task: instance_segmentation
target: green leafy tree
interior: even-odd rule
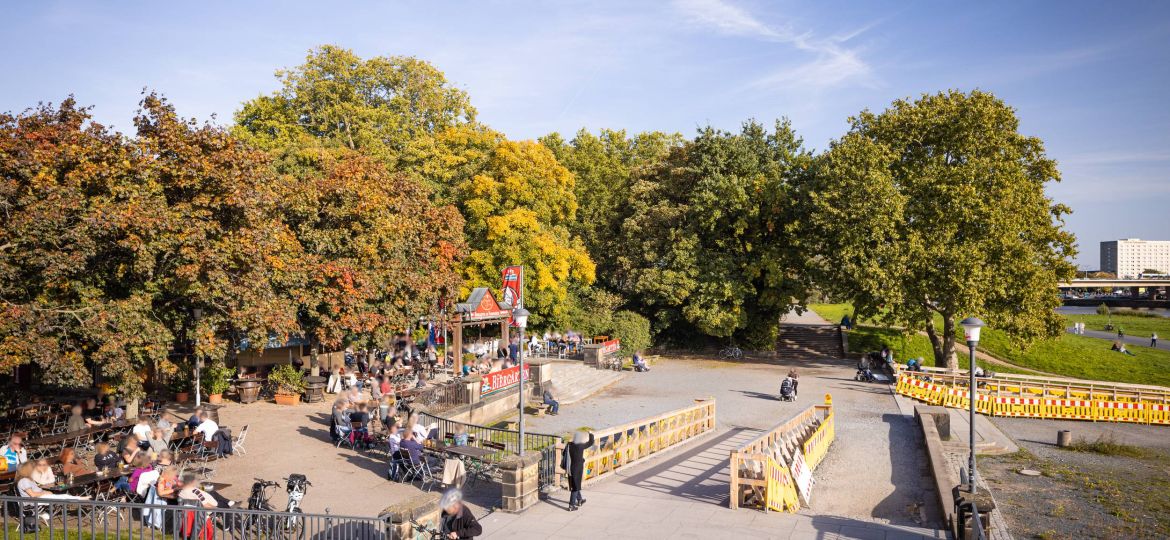
[[[578,203],[577,218],[570,226],[571,231],[581,238],[588,252],[597,265],[599,283],[613,290],[619,290],[620,284],[612,283],[616,245],[620,240],[620,230],[632,183],[636,175],[661,162],[672,148],[680,146],[683,140],[682,135],[648,132],[629,137],[624,130],[603,129],[596,135],[582,129],[568,142],[555,132],[542,138],[541,142],[552,150],[558,161],[574,174],[574,193]]]
[[[652,315],[659,330],[671,328],[674,338],[696,330],[708,336],[742,338],[754,346],[767,347],[773,345],[781,315],[807,295],[807,283],[799,276],[800,255],[790,248],[794,241],[788,228],[796,211],[788,197],[791,182],[807,167],[810,157],[786,121],[781,121],[771,133],[759,123],[747,122],[738,135],[705,127],[693,141],[672,150],[666,159],[633,182],[615,259],[615,283],[625,284],[620,291],[632,299],[639,312]]]
[[[418,152],[426,152],[430,137],[444,129],[474,121],[476,113],[466,93],[450,85],[441,71],[428,63],[409,56],[393,56],[362,59],[350,50],[326,44],[309,52],[305,64],[276,72],[282,83],[281,91],[246,102],[236,116],[239,133],[252,143],[269,150],[305,145],[306,138],[322,141],[328,146],[357,150],[396,171],[399,160]]]
[[[629,357],[635,353],[649,347],[651,343],[651,330],[649,320],[641,315],[630,311],[619,311],[612,316],[611,327],[608,333],[613,338],[620,339],[622,356]]]
[[[955,344],[957,319],[969,314],[981,316],[993,329],[1004,331],[1021,343],[1062,333],[1062,320],[1053,309],[1059,305],[1056,283],[1073,277],[1074,237],[1063,229],[1063,217],[1070,209],[1052,202],[1045,192],[1046,183],[1060,179],[1055,162],[1046,157],[1041,140],[1019,134],[1015,111],[989,93],[952,91],[921,96],[917,101],[899,100],[881,114],[865,111],[852,120],[852,129],[819,158],[800,193],[802,249],[811,254],[809,264],[821,285],[838,297],[852,300],[860,317],[927,331],[938,365],[950,366]]]

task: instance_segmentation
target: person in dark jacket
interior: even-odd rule
[[[569,511],[575,511],[586,502],[581,493],[585,465],[583,452],[594,445],[594,435],[590,432],[579,431],[574,434],[573,441],[566,445],[562,459],[564,468],[568,471],[568,480],[570,488]]]
[[[471,510],[462,503],[462,492],[458,489],[451,489],[444,493],[440,500],[442,527],[443,536],[452,540],[471,539],[482,534],[482,527],[477,520]]]

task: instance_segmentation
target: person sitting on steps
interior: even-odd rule
[[[542,398],[542,403],[549,406],[549,414],[556,415],[559,413],[559,402],[555,400],[551,391],[551,387],[544,390]]]

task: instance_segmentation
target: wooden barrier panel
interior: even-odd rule
[[[825,404],[811,406],[742,447],[730,452],[730,508],[735,509],[741,506],[760,506],[768,510],[795,512],[800,508],[800,498],[807,499],[811,488],[811,477],[806,473],[804,485],[794,472],[811,472],[822,462],[835,437],[834,416],[830,395],[826,394]]]
[[[989,416],[1002,416],[1122,422],[1170,425],[1170,389],[1150,386],[1103,383],[997,374],[992,377],[981,377],[977,379],[976,411]],[[927,367],[923,372],[899,370],[895,387],[898,393],[924,402],[953,408],[968,409],[970,401],[969,377],[961,372],[947,372]]]
[[[586,482],[606,475],[660,451],[713,431],[716,417],[716,403],[714,398],[697,400],[695,405],[616,427],[593,431],[595,445],[584,453],[585,467],[584,478]]]

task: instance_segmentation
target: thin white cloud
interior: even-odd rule
[[[873,26],[876,22],[861,27],[829,38],[817,38],[810,32],[798,33],[787,27],[766,24],[743,9],[723,0],[676,0],[674,4],[693,24],[731,35],[748,37],[790,45],[813,57],[797,65],[784,67],[760,78],[749,84],[749,88],[760,88],[790,85],[819,88],[840,85],[849,82],[858,82],[865,86],[873,86],[872,69],[859,55],[857,49],[847,48],[844,44],[860,35]]]
[[[1059,164],[1064,165],[1093,166],[1123,164],[1157,163],[1170,161],[1170,152],[1164,151],[1141,151],[1120,150],[1116,151],[1104,151],[1081,153],[1068,158],[1060,159]]]

